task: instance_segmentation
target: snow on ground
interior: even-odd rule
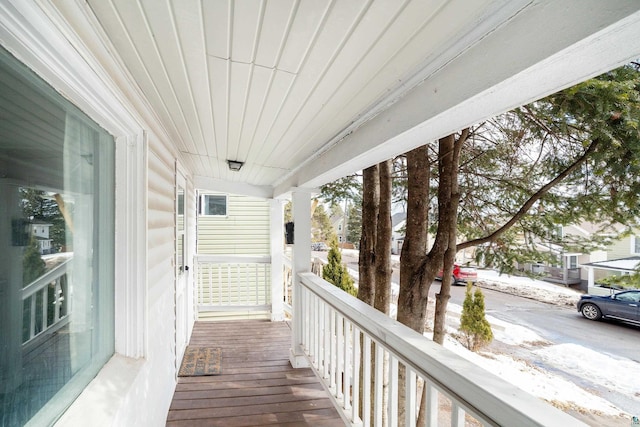
[[[478,270],[478,284],[479,286],[500,291],[557,305],[565,305],[574,306],[579,299],[581,294],[580,292],[570,288],[526,277],[514,276],[499,273],[492,270]]]
[[[506,380],[527,392],[561,407],[576,408],[580,411],[615,417],[623,417],[626,423],[632,415],[617,407],[607,400],[560,376],[526,361],[504,354],[485,351],[475,353],[468,350],[454,337],[458,332],[459,318],[462,309],[459,305],[448,303],[448,333],[444,346],[486,370]],[[593,383],[616,392],[636,397],[640,396],[640,383],[630,380],[640,372],[640,363],[627,359],[617,358],[597,352],[576,344],[555,344],[545,340],[533,331],[527,328],[500,320],[488,315],[487,318],[492,326],[495,341],[529,350],[534,358],[540,360],[545,364],[580,378],[588,378]],[[490,270],[478,270],[478,286],[557,305],[574,306],[582,293],[573,289],[530,278],[503,274]],[[357,257],[357,251],[348,254]]]
[[[485,352],[475,353],[468,350],[460,343],[448,335],[445,346],[471,362],[500,377],[529,393],[550,402],[558,403],[562,406],[580,407],[592,412],[597,412],[604,415],[612,416],[627,415],[623,411],[604,399],[586,391],[567,380],[549,372],[536,367],[522,360],[516,360],[506,355]]]
[[[640,383],[629,379],[640,371],[640,364],[632,360],[614,357],[594,351],[576,344],[555,344],[545,340],[530,329],[500,320],[487,315],[487,319],[491,324],[495,340],[529,350],[534,357],[547,365],[580,378],[588,378],[590,382],[619,393],[631,396],[640,396]],[[610,416],[620,416],[630,420],[630,415],[603,398],[556,374],[507,355],[487,351],[475,353],[468,350],[454,338],[462,308],[458,305],[450,303],[448,307],[450,330],[444,346],[490,372],[494,373],[531,394],[561,406],[581,408],[585,411]],[[479,286],[556,304],[574,305],[582,293],[562,286],[518,276],[501,275],[493,271],[479,270]]]
[[[600,385],[608,389],[615,390],[630,396],[640,396],[640,383],[637,379],[637,375],[640,371],[640,364],[628,359],[612,357],[575,344],[559,344],[538,349],[534,351],[543,361],[579,377],[589,378],[590,382]]]

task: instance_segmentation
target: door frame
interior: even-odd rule
[[[176,161],[175,180],[175,207],[174,211],[175,217],[175,269],[174,292],[174,327],[175,351],[176,377],[179,370],[181,362],[189,340],[188,278],[189,274],[188,255],[189,246],[188,233],[188,212],[186,200],[187,200],[187,183],[186,176],[180,164]]]

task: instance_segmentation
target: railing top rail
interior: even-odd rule
[[[196,254],[195,257],[196,262],[201,263],[228,263],[233,264],[256,263],[263,263],[267,264],[271,263],[271,255],[246,255],[224,254],[217,255],[211,254]]]
[[[31,283],[22,289],[22,301],[46,286],[54,280],[62,276],[67,273],[67,266],[72,259],[68,259]]]
[[[432,381],[449,394],[483,417],[498,425],[555,426],[585,426],[581,422],[500,378],[484,370],[400,323],[392,319],[361,301],[344,292],[312,273],[299,273],[300,283],[339,312],[360,329],[389,350],[403,363],[409,366],[422,376]]]

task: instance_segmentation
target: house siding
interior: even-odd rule
[[[150,357],[144,369],[147,373],[148,390],[159,390],[155,397],[157,407],[168,408],[171,397],[167,391],[175,388],[175,303],[174,297],[175,279],[174,265],[175,249],[175,226],[174,222],[175,198],[175,174],[174,157],[161,144],[151,139],[149,143],[148,168],[148,177],[147,274],[148,319],[153,328],[147,331],[148,353]],[[153,416],[157,419],[147,425],[161,425],[166,421],[161,413]],[[148,419],[141,419],[141,423],[149,423]],[[152,410],[140,412],[151,415]],[[157,372],[166,372],[166,375],[157,375]]]
[[[201,254],[270,255],[270,220],[269,201],[260,198],[228,194],[227,199],[227,216],[222,217],[198,215],[198,232],[197,253]],[[221,194],[208,192],[202,194]]]
[[[633,255],[631,252],[631,236],[627,236],[627,237],[615,242],[608,248],[607,253],[608,251],[607,259],[611,260],[614,259],[625,258]]]

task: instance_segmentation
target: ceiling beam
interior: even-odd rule
[[[606,7],[598,0],[536,1],[524,12],[514,16],[510,21],[480,41],[432,75],[382,112],[357,128],[347,130],[341,140],[328,142],[326,147],[283,179],[275,183],[274,196],[292,187],[316,187],[408,151],[495,115],[545,96],[626,63],[640,55],[640,2],[623,0],[607,3]]]
[[[273,198],[273,187],[269,186],[259,186],[241,182],[235,182],[196,175],[194,178],[194,187],[202,192],[217,192],[235,194],[256,197],[264,198],[266,199]]]

